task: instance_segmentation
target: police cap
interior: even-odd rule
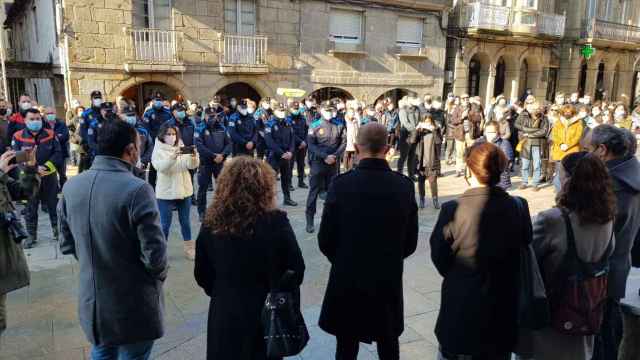
[[[187,110],[183,103],[176,103],[171,107],[171,111],[185,111]]]
[[[96,90],[92,91],[90,95],[91,97],[91,99],[98,98],[102,98],[102,95],[100,91],[99,90]]]

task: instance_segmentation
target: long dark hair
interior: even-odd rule
[[[598,158],[592,154],[576,153],[567,156],[562,160],[562,165],[571,178],[564,185],[559,198],[558,205],[563,208],[576,213],[579,219],[582,224],[605,224],[614,219],[616,211],[616,200],[613,190],[613,186],[611,178],[604,163]],[[576,161],[577,157],[583,157]]]
[[[174,129],[176,132],[176,143],[171,145],[173,146],[177,146],[181,140],[181,136],[179,128],[175,125],[169,122],[164,122],[159,129],[157,137],[159,141],[163,142],[164,144],[164,138],[167,133],[168,129]]]

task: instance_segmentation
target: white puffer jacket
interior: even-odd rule
[[[164,143],[158,139],[156,139],[151,159],[153,167],[157,170],[156,193],[157,199],[168,200],[179,200],[184,199],[193,195],[193,186],[190,175],[189,170],[196,169],[199,165],[199,155],[193,156],[190,154],[179,154],[178,150],[182,143],[178,147],[169,145]]]

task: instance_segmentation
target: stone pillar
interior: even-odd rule
[[[635,73],[632,71],[620,71],[618,81],[618,96],[626,95],[628,102],[626,103],[628,106],[634,97],[632,86],[633,84],[633,80]]]
[[[456,56],[455,65],[454,79],[453,84],[453,93],[457,96],[461,95],[468,92],[468,85],[469,67],[464,61],[461,50]]]
[[[618,100],[611,97],[615,94],[613,94],[613,86],[615,74],[615,70],[605,70],[603,79],[604,89],[606,92],[609,98],[608,100],[612,101],[616,101]]]
[[[579,81],[581,66],[581,59],[579,55],[579,48],[570,43],[563,43],[560,52],[560,67],[558,73],[558,78],[557,91],[562,92],[568,95],[571,93],[578,91]]]
[[[520,95],[519,92],[520,81],[519,77],[520,73],[519,69],[512,71],[505,71],[505,86],[504,95],[511,103],[515,103],[518,99]]]
[[[532,89],[533,93],[538,101],[541,102],[545,100],[547,90],[546,86],[547,82],[542,81],[542,68],[537,68],[539,69],[529,70],[527,76],[527,86]]]
[[[490,64],[488,70],[485,74],[481,75],[480,90],[482,93],[482,89],[486,89],[485,94],[480,94],[481,99],[485,99],[484,100],[485,107],[489,107],[491,102],[491,98],[493,97],[494,93],[496,74],[496,69],[494,64]]]

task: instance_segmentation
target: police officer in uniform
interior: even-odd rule
[[[163,98],[160,93],[156,93],[153,100],[150,108],[143,113],[143,120],[149,132],[153,142],[155,144],[158,132],[161,126],[165,123],[174,120],[170,110],[164,106]],[[155,190],[157,172],[151,163],[149,167],[148,181]]]
[[[95,125],[103,121],[100,110],[103,102],[102,93],[95,89],[91,94],[91,106],[84,111],[81,116],[79,133],[81,140],[81,146],[83,150],[83,154],[81,157],[79,167],[79,172],[86,170],[90,167],[95,156],[95,152],[92,151],[89,145],[89,132],[93,133],[94,131],[91,125]]]
[[[258,140],[256,146],[258,159],[263,159],[266,155],[267,150],[267,146],[265,140],[265,127],[267,122],[272,118],[273,114],[273,110],[270,104],[270,99],[268,97],[260,101],[260,106],[255,112],[254,117],[256,121],[256,125],[258,129]]]
[[[198,152],[200,155],[200,167],[198,171],[198,178],[197,207],[201,222],[206,210],[206,200],[207,190],[211,184],[212,180],[212,175],[216,180],[222,169],[225,159],[231,154],[232,148],[231,140],[224,125],[224,118],[222,113],[218,113],[209,118],[207,122],[207,127],[201,136],[196,137],[196,144]]]
[[[11,147],[16,151],[26,151],[36,147],[36,160],[41,181],[38,195],[28,200],[25,216],[26,225],[29,238],[22,244],[26,248],[33,248],[37,241],[38,217],[38,210],[40,202],[46,205],[52,227],[54,240],[58,241],[57,214],[56,210],[58,189],[57,169],[63,167],[64,155],[59,142],[53,130],[44,127],[42,116],[38,110],[32,108],[25,111],[25,129],[19,131],[14,134]]]
[[[310,189],[307,200],[306,209],[306,219],[307,221],[306,230],[309,234],[315,232],[314,222],[314,218],[316,210],[316,203],[319,193],[323,188],[327,188],[332,179],[337,175],[339,168],[339,163],[346,147],[346,127],[344,122],[334,116],[336,109],[329,103],[324,103],[321,109],[321,119],[317,120],[311,124],[307,137],[307,142],[309,151],[310,171]]]
[[[246,101],[241,101],[237,107],[238,111],[232,114],[228,123],[228,131],[233,143],[233,156],[246,155],[253,157],[255,151],[258,135],[257,127],[253,115],[248,114]]]
[[[170,122],[173,122],[178,129],[180,137],[184,146],[195,146],[195,139],[200,135],[195,130],[195,126],[187,115],[187,109],[183,103],[176,103],[172,106],[171,110],[173,118]],[[192,205],[197,207],[197,200],[194,193],[192,196]],[[192,183],[194,182],[195,170],[189,170]]]
[[[139,163],[135,166],[139,171],[135,174],[146,181],[143,171],[147,168],[151,161],[151,157],[153,150],[153,142],[148,130],[142,121],[137,116],[134,108],[128,106],[123,109],[120,115],[121,120],[125,121],[136,128],[140,142],[139,152],[140,156]]]
[[[101,102],[98,116],[94,118],[93,113],[89,114],[86,121],[84,121],[83,126],[85,130],[80,133],[84,133],[83,141],[86,145],[88,159],[86,164],[90,167],[96,155],[98,144],[98,131],[106,121],[113,121],[116,119],[115,112],[115,105],[111,102]]]
[[[305,173],[305,163],[307,151],[307,146],[306,139],[309,126],[308,126],[306,117],[304,112],[300,106],[299,102],[294,101],[291,106],[289,118],[287,118],[287,122],[290,123],[294,131],[295,141],[294,158],[291,162],[292,168],[293,169],[294,164],[297,165],[298,183],[298,187],[305,189],[309,187],[304,183]]]
[[[274,110],[274,114],[265,125],[265,141],[269,152],[268,161],[275,171],[280,173],[281,188],[282,188],[285,206],[297,206],[297,203],[292,200],[290,196],[290,192],[292,173],[292,162],[294,154],[295,144],[295,137],[293,129],[291,125],[286,118],[286,110],[283,105],[278,105]]]

